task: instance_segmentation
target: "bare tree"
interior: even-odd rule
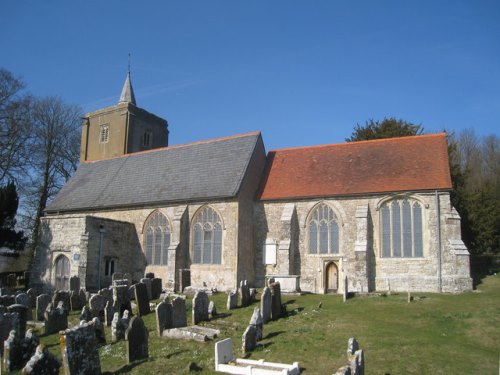
[[[30,213],[32,233],[32,248],[36,247],[39,233],[40,219],[48,203],[56,194],[78,166],[80,128],[82,113],[79,107],[63,103],[61,99],[56,97],[49,97],[35,100],[32,115],[32,129],[33,137],[30,144],[31,154],[30,183],[26,188],[27,198],[27,208],[26,212]]]
[[[32,135],[31,130],[30,116],[31,110],[32,98],[28,95],[24,93],[24,83],[19,79],[15,77],[7,70],[0,68],[0,184],[2,185],[9,181],[17,181],[26,174],[26,170],[29,152],[27,146]]]

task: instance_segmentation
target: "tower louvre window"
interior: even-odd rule
[[[102,124],[104,125],[100,125],[100,133],[99,142],[102,143],[108,143],[109,141],[109,124]]]

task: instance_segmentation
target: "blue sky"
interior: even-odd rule
[[[131,71],[138,106],[169,120],[171,145],[261,130],[267,150],[290,147],[343,142],[351,133],[356,123],[364,124],[368,119],[380,120],[392,116],[423,125],[427,132],[473,128],[479,136],[500,132],[500,1],[415,1],[240,1],[236,0],[214,1],[8,1],[0,3],[0,65],[23,78],[31,92],[40,96],[59,95],[65,102],[80,105],[86,113],[116,103],[126,76],[128,52],[132,54]]]

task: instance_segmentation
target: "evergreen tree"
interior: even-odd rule
[[[385,118],[382,122],[371,119],[366,122],[364,126],[357,124],[356,125],[350,138],[346,138],[346,142],[360,141],[378,139],[398,137],[419,135],[423,133],[424,129],[421,125],[416,125],[409,122],[391,117],[392,118]]]
[[[15,226],[16,222],[15,218],[19,202],[16,188],[13,182],[9,182],[6,186],[0,187],[0,247],[5,247],[16,250],[23,250],[26,240],[22,231],[16,231]]]

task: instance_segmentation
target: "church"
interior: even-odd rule
[[[32,267],[32,286],[41,289],[67,289],[69,277],[79,275],[82,287],[92,291],[111,285],[113,273],[128,273],[135,283],[149,271],[163,280],[163,288],[172,291],[181,291],[188,287],[199,289],[233,290],[245,279],[251,287],[263,287],[269,277],[280,281],[283,291],[321,293],[392,291],[459,292],[472,290],[468,251],[461,239],[460,217],[450,202],[451,181],[445,133],[266,151],[261,133],[256,132],[180,145],[168,145],[169,133],[167,121],[137,106],[129,73],[126,79],[118,104],[87,114],[83,122],[79,168],[46,209]]]

